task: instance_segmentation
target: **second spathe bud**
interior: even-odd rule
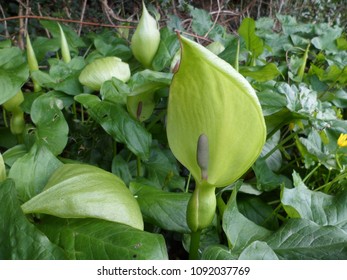
[[[141,18],[139,23],[132,38],[131,43],[131,48],[134,56],[141,64],[147,68],[151,68],[152,61],[158,49],[160,41],[160,34],[157,22],[148,12],[143,1],[143,9]]]

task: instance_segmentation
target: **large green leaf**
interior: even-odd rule
[[[53,217],[47,217],[40,222],[39,227],[47,236],[65,250],[68,259],[90,260],[157,260],[168,259],[164,238],[158,234],[154,234],[139,230],[126,225],[97,219],[61,219]]]
[[[237,260],[238,258],[238,254],[232,252],[226,247],[219,245],[212,245],[203,251],[203,253],[201,259],[208,260]]]
[[[170,64],[174,56],[179,48],[179,43],[177,39],[177,35],[171,31],[167,28],[162,28],[160,31],[160,36],[161,38],[158,50],[152,62],[152,66],[154,70],[159,71],[163,70],[166,67],[170,66]]]
[[[310,220],[322,226],[329,225],[345,228],[347,225],[347,192],[345,191],[335,196],[325,194],[318,191],[312,191],[307,188],[298,173],[293,173],[294,184],[295,188],[291,189],[283,188],[281,201],[284,208],[290,217],[302,218]]]
[[[239,257],[239,260],[278,260],[278,258],[274,251],[267,245],[267,243],[260,241],[255,241],[252,243],[242,251]]]
[[[151,135],[141,124],[130,117],[130,116],[120,104],[117,104],[106,101],[101,101],[96,95],[83,94],[75,97],[75,99],[88,109],[89,114],[103,127],[105,131],[109,134],[118,142],[126,144],[130,151],[144,159],[148,159],[151,142]]]
[[[31,110],[31,118],[33,122],[36,126],[36,140],[37,144],[41,145],[45,145],[54,155],[58,155],[62,152],[66,145],[68,140],[68,132],[69,128],[67,123],[61,110],[63,104],[61,100],[54,97],[54,96],[45,94],[35,99],[32,105]]]
[[[262,39],[256,35],[255,30],[256,25],[254,20],[250,18],[245,18],[242,22],[238,30],[238,31],[240,35],[244,40],[246,44],[246,48],[252,53],[252,58],[253,60],[263,53],[264,48],[264,44]],[[253,61],[252,66],[254,66],[254,62]]]
[[[172,77],[171,73],[158,72],[147,69],[148,70],[141,71],[134,74],[128,82],[128,85],[130,89],[130,93],[129,94],[130,96],[154,92],[159,89],[170,85]]]
[[[93,166],[82,164],[66,164],[58,169],[53,174],[47,183],[43,192],[36,196],[21,206],[25,213],[43,213],[65,218],[85,218],[87,217],[103,219],[126,224],[139,229],[143,229],[143,222],[142,217],[138,203],[125,185],[123,181],[113,174]]]
[[[277,174],[271,170],[268,164],[265,160],[264,158],[259,158],[252,167],[255,173],[257,180],[257,189],[265,191],[269,191],[280,188],[280,186],[284,185],[288,187],[291,187],[291,181],[285,176],[281,174]]]
[[[297,260],[306,259],[340,259],[347,260],[347,234],[342,230],[334,226],[321,226],[308,220],[302,219],[290,219],[283,227],[264,240],[273,250],[280,259],[299,259]]]
[[[154,187],[145,185],[140,183],[132,182],[130,185],[131,192],[136,196],[145,220],[162,228],[167,230],[186,233],[190,232],[186,220],[186,209],[191,195],[186,193],[179,193],[167,192],[159,190]]]
[[[264,82],[272,80],[276,78],[280,73],[278,69],[274,63],[269,63],[263,66],[256,66],[240,67],[239,72],[244,76],[249,77],[259,82]]]
[[[11,168],[9,174],[9,178],[11,178],[15,181],[18,194],[23,203],[41,192],[47,182],[49,178],[56,169],[63,164],[49,151],[47,147],[43,146],[39,146],[35,144],[28,153],[23,156],[16,161]]]
[[[0,49],[0,100],[0,104],[2,104],[17,94],[17,93],[28,78],[29,76],[29,70],[24,58],[20,49],[15,47]]]
[[[18,203],[14,182],[9,179],[0,184],[0,259],[38,260],[47,259],[65,259],[65,255],[62,249],[50,242],[46,236],[27,220],[20,208],[19,201]]]
[[[181,37],[182,53],[179,69],[175,74],[171,83],[168,107],[167,124],[167,134],[170,147],[174,155],[183,165],[189,169],[196,181],[202,181],[200,164],[197,160],[197,152],[199,139],[202,135],[207,143],[204,151],[207,158],[207,182],[216,187],[228,185],[237,179],[247,171],[259,155],[265,141],[266,133],[265,125],[259,102],[253,89],[246,79],[227,63],[200,45],[188,39]]]
[[[271,235],[272,232],[263,227],[260,226],[249,220],[239,212],[236,199],[237,190],[235,188],[232,194],[227,205],[223,215],[223,229],[234,251],[241,250],[246,247],[251,243],[256,240],[261,240]]]

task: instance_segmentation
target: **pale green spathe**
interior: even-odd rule
[[[91,63],[86,66],[82,71],[79,77],[80,83],[94,90],[100,90],[101,86],[105,81],[109,80],[114,77],[126,83],[130,78],[131,75],[129,65],[123,62],[120,58],[116,57],[106,57],[104,58],[96,59]]]
[[[170,147],[177,159],[190,170],[196,181],[200,184],[202,180],[200,168],[197,161],[197,145],[199,137],[203,134],[207,136],[209,152],[207,176],[207,182],[211,185],[217,187],[225,186],[235,181],[247,171],[258,157],[266,140],[266,130],[261,108],[257,97],[253,89],[246,79],[227,63],[200,45],[186,38],[181,37],[181,59],[179,68],[174,77],[170,89],[167,120],[167,134]]]
[[[5,164],[3,160],[2,154],[0,152],[0,183],[4,181],[5,180],[7,176],[6,175],[6,171]]]
[[[156,20],[149,14],[143,2],[143,9],[141,18],[139,23],[132,37],[131,43],[131,47],[133,54],[137,60],[147,68],[151,68],[151,64],[154,57],[158,49],[160,41],[160,34]]]
[[[61,40],[61,48],[62,58],[65,63],[69,63],[71,61],[71,57],[69,47],[67,41],[67,40],[63,31],[60,25],[61,24],[58,24],[60,32]]]
[[[143,230],[143,221],[139,206],[137,202],[123,181],[115,175],[96,167],[84,164],[66,164],[55,171],[47,183],[43,191],[22,205],[22,209],[24,213],[43,213],[52,215],[63,218],[97,218],[125,224],[135,228]]]

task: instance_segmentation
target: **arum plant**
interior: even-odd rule
[[[167,119],[167,135],[170,148],[175,156],[191,173],[195,180],[196,185],[187,207],[187,223],[191,231],[190,259],[197,258],[201,230],[209,226],[214,218],[216,207],[215,188],[228,186],[242,176],[251,166],[260,154],[266,138],[266,130],[261,108],[255,92],[247,80],[230,65],[200,45],[184,37],[180,37],[181,47],[181,59],[178,69],[173,78],[170,88]]]
[[[60,32],[61,42],[61,48],[62,58],[65,63],[69,63],[71,60],[70,52],[66,37],[60,24],[58,24]]]
[[[30,73],[33,73],[31,72],[35,71],[39,70],[39,68],[35,53],[32,46],[29,34],[27,34],[26,39],[26,49],[28,64]],[[38,82],[32,76],[32,80],[34,87],[34,92],[38,92],[42,89]]]
[[[143,9],[141,18],[139,23],[135,31],[131,41],[131,47],[133,54],[138,61],[147,68],[151,68],[152,61],[158,49],[160,41],[160,34],[157,22],[149,13],[146,8],[146,7],[143,1]]]

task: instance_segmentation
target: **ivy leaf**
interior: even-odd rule
[[[294,171],[293,176],[294,184],[295,188],[291,189],[283,188],[281,201],[284,208],[290,217],[307,219],[323,226],[332,225],[342,228],[346,230],[347,226],[347,192],[345,191],[335,196],[330,195],[317,191],[312,191],[308,189],[298,174]]]
[[[278,258],[274,251],[268,246],[266,242],[259,241],[255,241],[252,243],[242,251],[238,259],[241,260],[278,260]]]
[[[239,212],[236,200],[237,189],[234,189],[228,203],[223,215],[223,229],[234,251],[241,250],[245,248],[255,240],[261,240],[271,235],[272,232],[263,227],[260,226],[249,220],[243,215]]]
[[[190,13],[193,18],[192,24],[192,28],[194,32],[201,36],[203,36],[209,31],[213,24],[213,23],[209,14],[206,10],[202,9],[194,8],[196,7],[189,6],[190,10]]]
[[[334,226],[322,226],[305,219],[291,219],[277,231],[264,240],[273,250],[280,259],[295,260],[306,260],[313,259],[317,260],[332,259],[336,260],[338,259],[345,260],[347,257],[347,234],[342,230]]]
[[[0,242],[0,259],[35,260],[40,260],[65,259],[65,255],[62,249],[50,242],[48,238],[27,220],[20,208],[13,180],[8,179],[1,183],[0,184]]]
[[[231,251],[226,247],[221,245],[211,245],[203,251],[203,253],[201,259],[206,260],[237,260],[238,258],[238,254]]]
[[[274,79],[281,74],[277,67],[274,63],[269,63],[263,66],[256,66],[240,67],[239,72],[244,76],[249,77],[259,82],[264,82],[269,81]]]

